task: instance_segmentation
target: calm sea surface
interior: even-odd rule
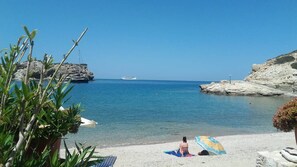
[[[67,102],[66,107],[73,103],[80,103],[84,110],[81,114],[83,117],[97,121],[98,125],[94,128],[87,128],[81,127],[78,133],[67,135],[69,145],[75,141],[80,142],[85,142],[89,145],[96,145],[99,147],[106,147],[123,145],[142,144],[165,142],[176,141],[181,140],[182,136],[186,136],[190,139],[197,135],[210,135],[215,136],[237,134],[262,133],[277,132],[272,123],[272,118],[278,106],[289,100],[289,98],[277,97],[251,97],[210,95],[201,93],[198,85],[210,82],[190,81],[144,81],[138,80],[134,81],[112,80],[96,80],[85,84],[74,84],[74,88],[71,94],[71,99]]]

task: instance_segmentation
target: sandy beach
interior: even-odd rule
[[[165,154],[164,151],[177,149],[180,142],[181,141],[166,143],[147,145],[138,145],[97,149],[96,150],[97,154],[104,156],[111,155],[118,156],[114,166],[117,167],[165,167],[173,167],[178,166],[189,167],[193,167],[197,166],[202,167],[252,167],[256,165],[257,152],[262,151],[277,151],[289,146],[292,147],[296,147],[294,135],[292,132],[286,133],[279,132],[281,133],[260,134],[246,135],[220,136],[215,138],[219,140],[226,150],[227,154],[223,155],[201,156],[185,157],[181,158]],[[190,153],[196,154],[203,149],[193,140],[188,140]]]

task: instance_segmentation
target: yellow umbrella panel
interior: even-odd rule
[[[226,154],[226,152],[221,144],[214,138],[210,136],[197,136],[196,135],[195,140],[200,146],[206,150],[218,155],[225,154]]]

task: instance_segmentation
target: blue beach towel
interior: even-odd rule
[[[106,156],[108,157],[104,157],[103,161],[98,164],[91,166],[92,167],[113,167],[114,164],[117,158],[116,156]]]
[[[178,157],[182,157],[182,154],[177,150],[173,150],[171,151],[164,151],[164,153]],[[184,157],[191,157],[195,155],[192,154],[188,154]]]

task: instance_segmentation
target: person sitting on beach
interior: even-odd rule
[[[182,143],[180,143],[178,152],[183,156],[185,157],[186,156],[189,154],[190,154],[188,150],[188,147],[187,138],[184,136],[182,140]]]

